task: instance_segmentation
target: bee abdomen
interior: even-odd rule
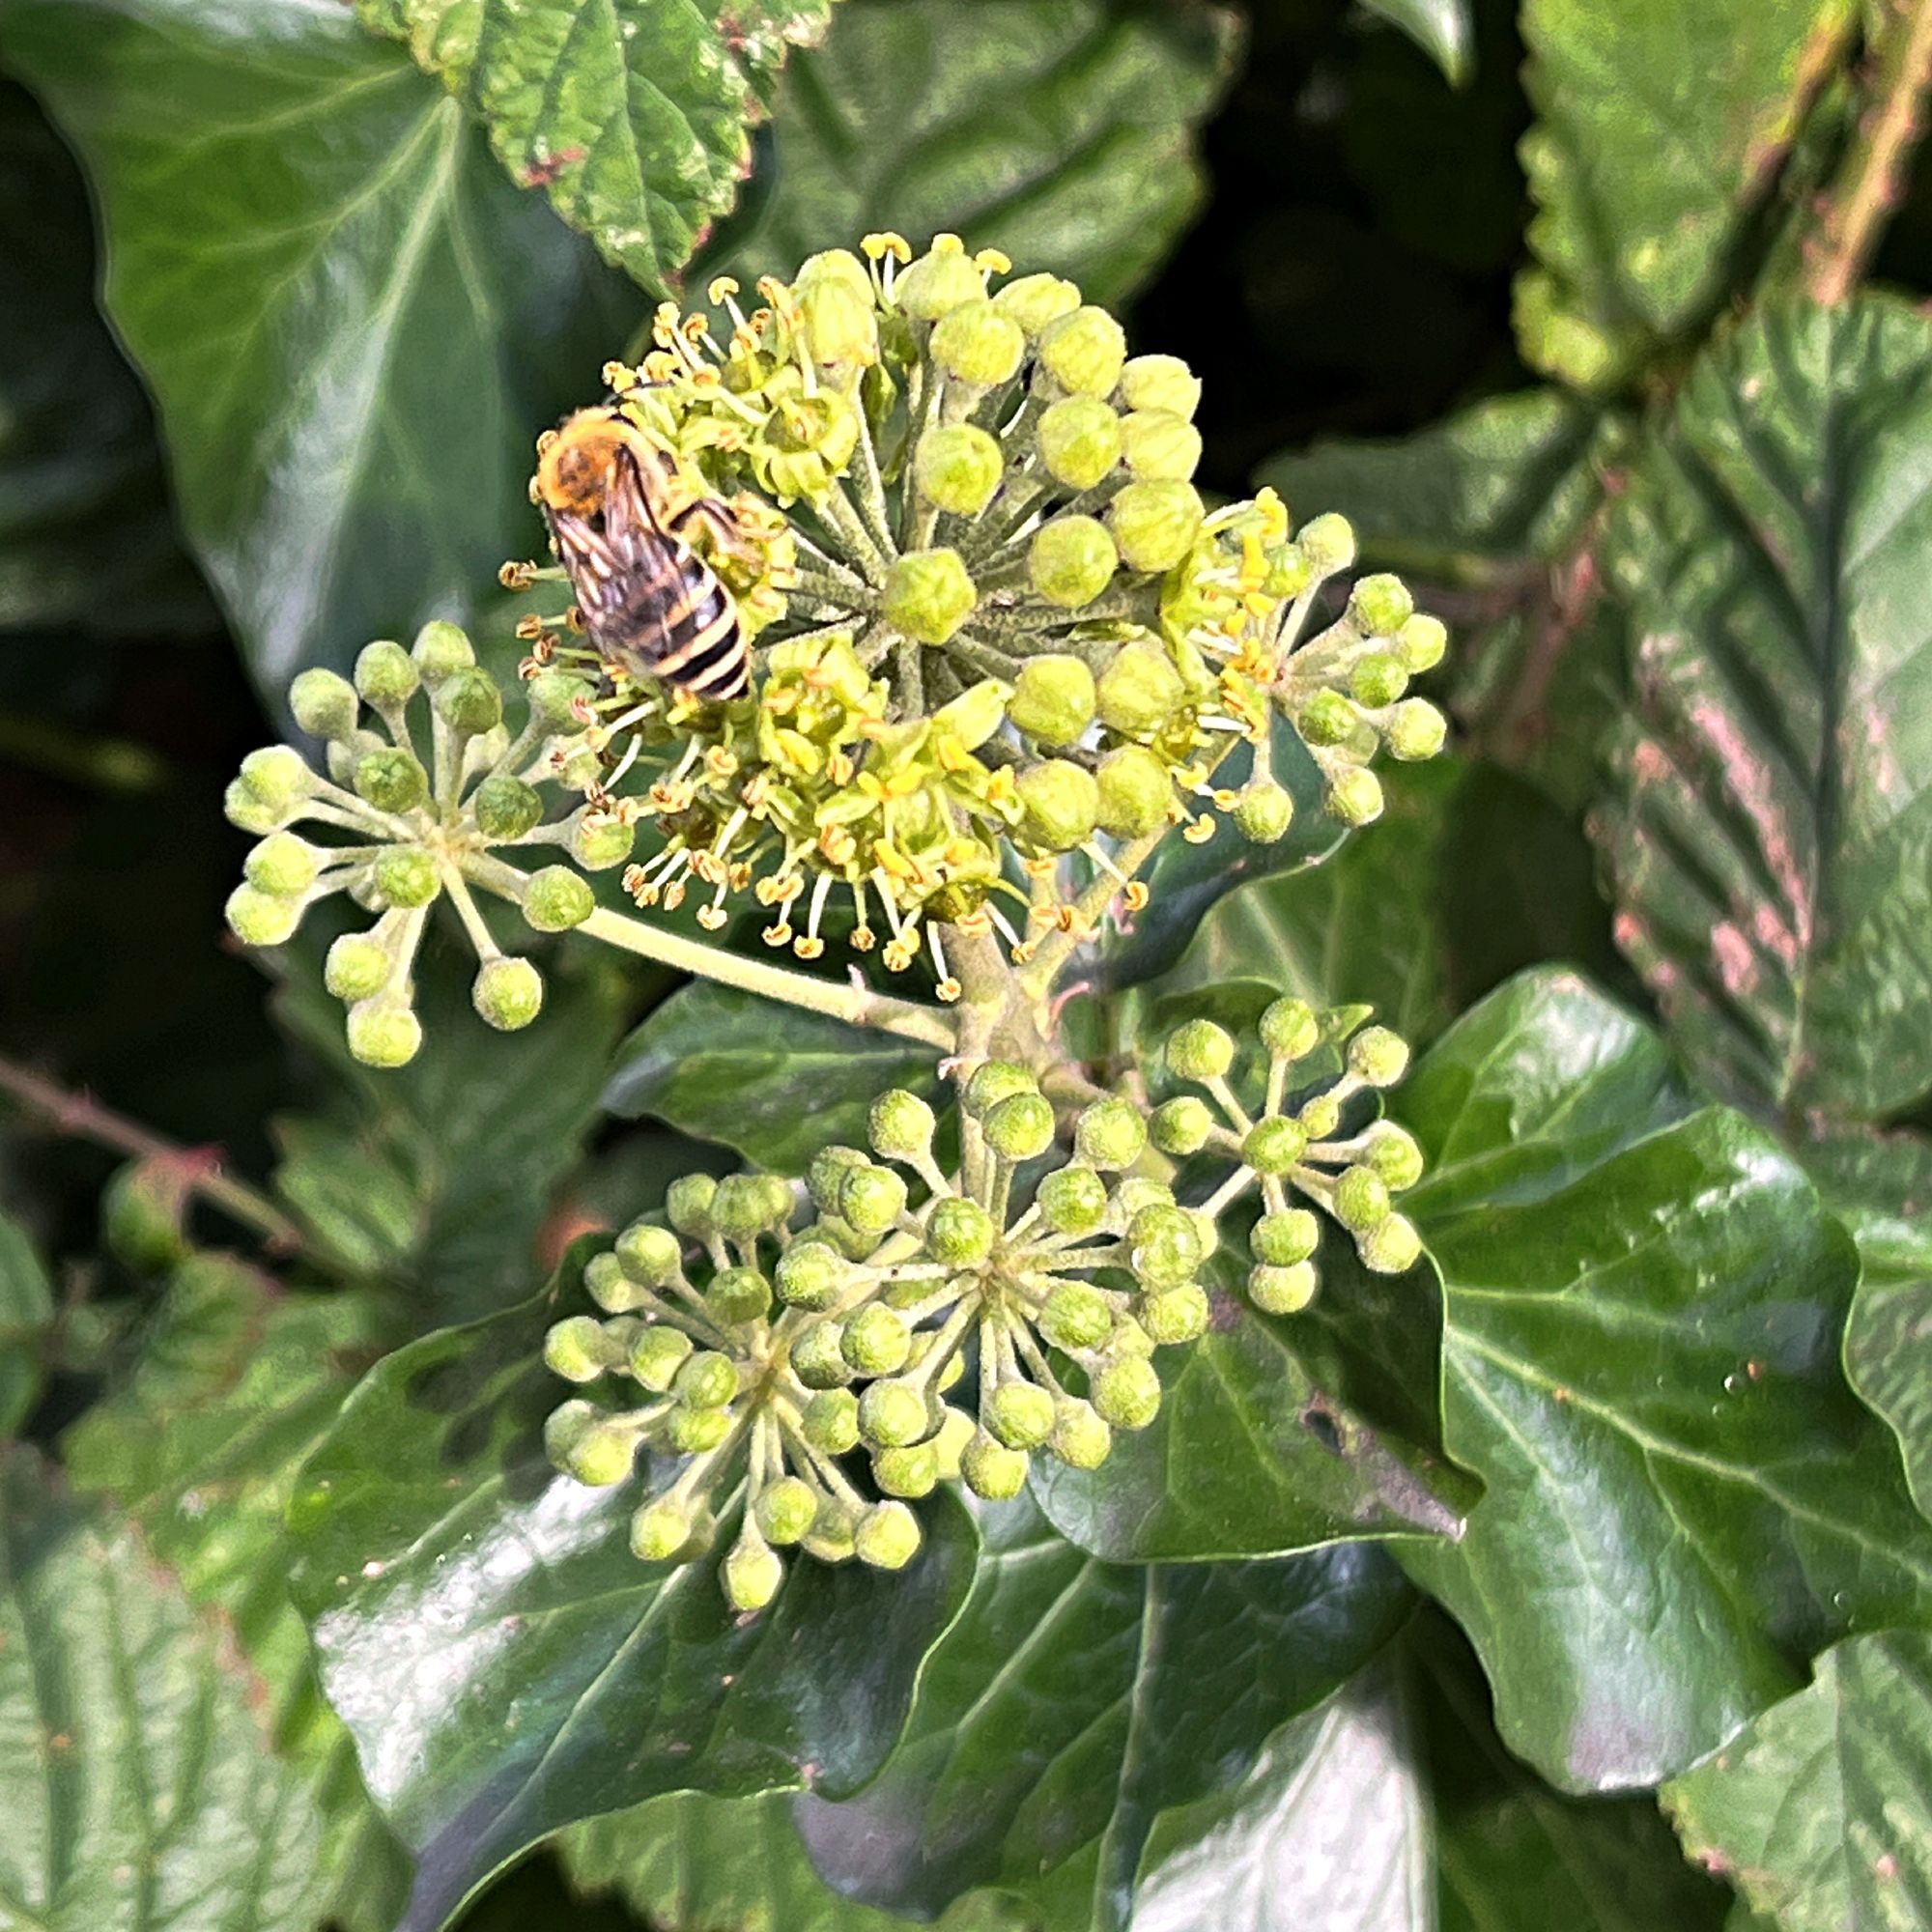
[[[618,608],[608,612],[602,628],[611,640],[629,648],[650,673],[692,695],[717,699],[740,696],[748,685],[748,668],[740,624],[732,600],[710,569],[687,552],[680,556],[668,546],[655,571],[640,574],[624,585]]]

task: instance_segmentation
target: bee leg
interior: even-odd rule
[[[754,566],[761,561],[760,554],[748,537],[734,511],[723,501],[715,498],[699,498],[693,503],[687,514],[687,519],[702,521],[711,531],[715,545],[742,561]]]

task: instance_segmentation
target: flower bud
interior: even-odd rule
[[[861,273],[861,286],[856,289],[841,276],[829,274],[807,279],[802,273],[797,292],[799,311],[807,347],[812,360],[822,367],[868,366],[878,359],[878,328],[869,286]]]
[[[1294,808],[1293,796],[1286,788],[1272,781],[1263,781],[1250,783],[1236,794],[1232,815],[1238,830],[1253,844],[1273,844],[1285,837],[1293,822]]]
[[[1130,1246],[1129,1266],[1142,1285],[1157,1289],[1171,1288],[1191,1279],[1202,1260],[1200,1240],[1191,1217],[1178,1207],[1154,1205],[1138,1211],[1127,1233]]]
[[[1447,648],[1447,631],[1441,621],[1434,616],[1418,613],[1407,620],[1396,635],[1395,647],[1410,675],[1420,675],[1439,663]]]
[[[858,1444],[861,1435],[860,1403],[848,1387],[820,1388],[806,1404],[801,1424],[808,1440],[824,1453],[842,1456]]]
[[[917,1499],[929,1494],[938,1484],[941,1473],[941,1459],[937,1442],[925,1441],[915,1444],[881,1448],[874,1451],[871,1460],[873,1480],[886,1495]]]
[[[699,1454],[718,1447],[731,1432],[731,1415],[728,1406],[680,1407],[672,1411],[666,1425],[666,1438],[671,1448],[680,1455]]]
[[[1129,1316],[1118,1319],[1110,1346],[1112,1357],[1123,1359],[1129,1357],[1145,1359],[1152,1354],[1154,1346],[1151,1337],[1135,1319]]]
[[[1400,1037],[1387,1028],[1373,1026],[1362,1030],[1348,1045],[1349,1069],[1369,1086],[1384,1088],[1398,1084],[1406,1070],[1409,1057],[1408,1048]]]
[[[379,903],[395,908],[417,909],[433,902],[441,888],[436,865],[426,852],[413,846],[388,846],[379,853],[373,865],[374,888]]]
[[[387,639],[367,644],[359,653],[354,670],[355,687],[363,698],[375,706],[388,710],[406,703],[418,688],[420,677],[418,667],[399,643]]]
[[[628,1313],[642,1304],[643,1298],[623,1271],[614,1253],[601,1252],[590,1257],[584,1266],[582,1278],[585,1289],[600,1307],[612,1314]]]
[[[572,1382],[586,1383],[600,1378],[611,1364],[611,1351],[601,1324],[592,1317],[580,1315],[558,1321],[546,1332],[542,1357],[551,1372]]]
[[[1140,1318],[1153,1341],[1160,1346],[1181,1345],[1197,1340],[1207,1331],[1211,1312],[1208,1293],[1197,1282],[1187,1281],[1147,1296],[1141,1304]]]
[[[1048,1293],[1037,1321],[1038,1333],[1053,1346],[1073,1354],[1096,1349],[1106,1341],[1114,1325],[1113,1312],[1102,1293],[1082,1281],[1061,1281]]]
[[[1055,1422],[1054,1402],[1048,1391],[1024,1379],[1004,1382],[995,1389],[981,1419],[992,1435],[1009,1449],[1029,1450],[1042,1446],[1051,1435]]]
[[[1355,767],[1341,773],[1331,781],[1324,794],[1324,810],[1342,825],[1357,828],[1372,822],[1381,815],[1384,804],[1382,788],[1375,774],[1365,767]]]
[[[876,1446],[893,1447],[915,1443],[927,1435],[929,1422],[924,1395],[917,1385],[901,1379],[885,1379],[874,1382],[866,1389],[858,1404],[859,1431],[866,1440]]]
[[[248,946],[270,947],[285,943],[298,928],[303,909],[300,899],[274,895],[243,883],[232,892],[223,907],[226,923],[239,939]]]
[[[1168,1101],[1155,1110],[1150,1123],[1150,1134],[1157,1149],[1171,1156],[1185,1157],[1194,1154],[1206,1146],[1214,1123],[1211,1112],[1198,1097],[1187,1095]]]
[[[1029,338],[1036,337],[1047,325],[1080,307],[1080,293],[1073,283],[1047,273],[1032,273],[1008,281],[993,298],[994,306],[1016,322]]]
[[[435,688],[453,674],[470,669],[475,666],[475,654],[468,637],[458,625],[443,619],[432,619],[420,628],[412,644],[412,655],[425,683]]]
[[[1406,687],[1408,674],[1400,658],[1392,652],[1374,650],[1357,659],[1350,673],[1350,693],[1357,703],[1370,710],[1380,710],[1396,702]]]
[[[1098,788],[1094,776],[1069,760],[1055,758],[1020,769],[1015,790],[1022,809],[1021,831],[1026,839],[1046,852],[1062,852],[1075,849],[1092,837],[1097,823]]]
[[[1285,1176],[1300,1161],[1307,1149],[1307,1135],[1295,1120],[1272,1116],[1255,1123],[1242,1140],[1241,1157],[1259,1176],[1275,1177]]]
[[[1116,544],[1104,525],[1090,516],[1060,515],[1041,526],[1032,538],[1028,560],[1029,579],[1036,592],[1047,602],[1070,611],[1091,604],[1107,588],[1119,562]]]
[[[1162,649],[1150,641],[1128,643],[1118,652],[1100,674],[1096,686],[1096,708],[1102,723],[1113,730],[1137,737],[1156,731],[1168,722],[1186,696],[1182,679]]]
[[[1319,1224],[1314,1214],[1306,1209],[1296,1208],[1263,1215],[1256,1223],[1249,1237],[1250,1249],[1257,1262],[1270,1266],[1287,1267],[1307,1260],[1314,1255],[1319,1244]]]
[[[900,270],[894,284],[894,298],[902,312],[916,321],[934,322],[963,304],[982,299],[985,286],[983,273],[964,251],[957,236],[944,235],[936,237],[928,252]]]
[[[1092,1168],[1070,1164],[1041,1179],[1035,1199],[1049,1233],[1081,1236],[1098,1231],[1105,1217],[1108,1201],[1106,1185]]]
[[[1333,1210],[1337,1219],[1352,1232],[1361,1233],[1378,1225],[1391,1211],[1387,1186],[1371,1168],[1356,1166],[1345,1170],[1336,1182],[1333,1198]]]
[[[997,1154],[1009,1161],[1025,1161],[1044,1153],[1053,1143],[1055,1122],[1052,1105],[1038,1094],[1016,1094],[1001,1101],[986,1114],[984,1123],[985,1140]]]
[[[272,746],[248,753],[241,765],[239,781],[261,806],[279,811],[285,811],[309,792],[314,778],[299,754],[287,746]]]
[[[315,667],[298,673],[290,685],[289,707],[299,728],[330,741],[346,740],[355,728],[359,703],[354,687],[335,671]]]
[[[585,870],[607,869],[629,860],[635,840],[635,826],[624,819],[592,810],[582,810],[572,819],[569,837],[569,852],[576,863]]]
[[[666,1191],[665,1212],[671,1226],[679,1235],[696,1239],[706,1239],[717,1233],[712,1214],[718,1183],[713,1177],[700,1173],[681,1176],[671,1181]]]
[[[1259,1032],[1263,1043],[1272,1057],[1293,1062],[1306,1057],[1319,1043],[1320,1028],[1312,1009],[1301,1000],[1290,997],[1272,1002],[1262,1015]]]
[[[1339,1125],[1341,1109],[1340,1103],[1332,1094],[1322,1094],[1311,1097],[1302,1106],[1294,1119],[1311,1141],[1325,1140],[1335,1132]]]
[[[1141,572],[1163,573],[1178,564],[1190,553],[1205,515],[1199,495],[1190,482],[1174,479],[1136,481],[1120,490],[1107,508],[1107,520],[1122,556],[1130,569]]]
[[[734,1611],[747,1615],[762,1609],[772,1602],[783,1580],[784,1565],[753,1523],[748,1523],[720,1568],[725,1599]]]
[[[272,897],[298,898],[315,883],[324,854],[293,833],[278,830],[256,845],[245,858],[242,871],[248,885]]]
[[[769,1311],[772,1301],[771,1285],[757,1269],[740,1266],[718,1270],[705,1292],[705,1302],[708,1313],[721,1327],[728,1328],[762,1319]]]
[[[821,1501],[811,1528],[801,1547],[820,1563],[836,1564],[850,1561],[856,1555],[854,1536],[857,1518],[843,1505],[827,1496]]]
[[[960,1470],[963,1481],[975,1494],[988,1501],[1009,1500],[1018,1495],[1025,1486],[1031,1462],[1026,1453],[1001,1444],[989,1434],[977,1434],[967,1444],[960,1455]]]
[[[729,1355],[714,1350],[698,1350],[688,1356],[676,1373],[672,1386],[679,1400],[691,1408],[718,1408],[728,1405],[739,1392],[738,1368]]]
[[[999,442],[984,430],[967,423],[930,430],[922,440],[914,459],[914,479],[921,496],[940,509],[961,516],[978,516],[990,501],[1001,481],[1005,461]]]
[[[1235,1041],[1230,1032],[1210,1020],[1199,1019],[1185,1022],[1167,1039],[1166,1064],[1174,1078],[1204,1082],[1225,1076],[1234,1063]]]
[[[1098,1415],[1112,1427],[1133,1431],[1147,1427],[1158,1412],[1162,1392],[1159,1378],[1151,1364],[1140,1355],[1123,1355],[1105,1364],[1092,1380],[1091,1401]]]
[[[1126,745],[1116,748],[1102,759],[1097,776],[1098,797],[1098,824],[1112,837],[1124,839],[1144,838],[1155,832],[1171,818],[1175,791],[1168,769],[1154,753],[1141,745]]]
[[[1355,735],[1362,722],[1353,704],[1339,692],[1324,690],[1316,693],[1303,704],[1296,722],[1300,733],[1306,743],[1315,747],[1326,747],[1344,744]]]
[[[923,1099],[905,1090],[894,1089],[881,1095],[872,1103],[868,1116],[868,1137],[874,1151],[884,1158],[902,1158],[925,1154],[931,1147],[936,1124],[933,1110]]]
[[[530,875],[522,906],[526,922],[535,930],[547,932],[561,932],[582,924],[595,909],[594,894],[581,875],[562,866],[547,867]]]
[[[988,1258],[998,1232],[990,1214],[978,1202],[962,1197],[943,1199],[934,1204],[925,1231],[925,1249],[932,1259],[948,1266],[965,1268],[977,1266]]]
[[[1202,457],[1202,434],[1182,415],[1160,410],[1133,410],[1122,420],[1122,454],[1127,467],[1134,475],[1143,479],[1186,481],[1192,477]]]
[[[326,990],[335,998],[351,1005],[373,997],[387,983],[394,963],[385,946],[366,933],[342,935],[332,943],[325,962],[324,980]]]
[[[903,1568],[918,1551],[922,1538],[917,1520],[903,1502],[892,1501],[876,1505],[863,1513],[853,1528],[853,1546],[859,1560],[871,1567],[894,1571]]]
[[[1392,1193],[1413,1186],[1419,1180],[1424,1170],[1424,1160],[1420,1148],[1411,1134],[1392,1122],[1378,1122],[1368,1131],[1364,1160],[1382,1179]]]
[[[1119,323],[1102,308],[1085,305],[1045,325],[1037,340],[1039,367],[1067,394],[1104,398],[1114,390],[1125,359],[1125,338]]]
[[[844,1323],[825,1319],[815,1323],[791,1345],[790,1358],[793,1371],[807,1387],[818,1390],[837,1390],[854,1379],[854,1372],[844,1356],[842,1347]]]
[[[676,1557],[691,1541],[693,1528],[692,1516],[679,1504],[668,1497],[645,1505],[633,1515],[630,1532],[630,1547],[635,1555],[644,1561],[666,1561]]]
[[[1296,533],[1295,544],[1319,577],[1326,577],[1350,566],[1356,557],[1355,534],[1347,519],[1333,512],[1314,518]]]
[[[1066,488],[1079,493],[1094,488],[1112,471],[1122,456],[1122,435],[1119,415],[1105,402],[1084,396],[1054,403],[1041,413],[1037,432],[1039,456],[1050,477]]]
[[[939,548],[905,554],[894,560],[887,573],[882,601],[883,615],[894,629],[916,641],[934,646],[948,642],[975,609],[978,595],[964,564],[955,550]]]
[[[1092,1470],[1103,1463],[1111,1450],[1112,1432],[1090,1403],[1073,1397],[1059,1406],[1055,1430],[1050,1444],[1052,1453],[1071,1467]]]
[[[709,1217],[716,1232],[727,1240],[751,1241],[767,1230],[766,1205],[753,1176],[733,1175],[718,1180],[711,1199]]]
[[[470,807],[479,831],[491,843],[507,843],[521,838],[542,822],[544,809],[541,797],[533,787],[509,774],[498,774],[485,780],[471,796]]]
[[[661,1394],[668,1391],[693,1350],[691,1339],[680,1329],[666,1324],[645,1326],[633,1338],[628,1354],[628,1366],[633,1377],[646,1389]]]
[[[229,822],[240,830],[260,836],[274,832],[287,821],[290,806],[267,804],[239,777],[228,784],[223,795],[223,814]]]
[[[808,1191],[813,1203],[822,1212],[836,1213],[838,1208],[840,1193],[846,1173],[850,1168],[869,1165],[865,1154],[855,1148],[831,1143],[815,1152],[809,1163],[806,1178]]]
[[[594,695],[591,685],[584,679],[567,671],[553,668],[540,671],[525,684],[526,697],[532,717],[546,724],[567,727],[578,723],[577,711],[580,706],[588,702]]]
[[[982,1117],[1001,1101],[1012,1094],[1037,1092],[1037,1081],[1025,1067],[1011,1062],[988,1061],[975,1070],[968,1082],[965,1097],[967,1111],[977,1117]]]
[[[981,390],[1009,381],[1018,370],[1026,349],[1026,337],[1018,322],[983,298],[952,308],[934,327],[930,342],[932,359],[956,382]]]
[[[818,1242],[795,1241],[781,1258],[774,1272],[778,1297],[786,1304],[813,1312],[829,1307],[850,1277],[846,1264],[833,1249]]]
[[[639,1441],[636,1432],[620,1424],[599,1419],[583,1425],[569,1441],[560,1460],[563,1471],[587,1487],[608,1488],[622,1482],[633,1472]]]
[[[1117,1233],[1123,1235],[1142,1210],[1151,1206],[1175,1206],[1173,1190],[1163,1182],[1139,1175],[1126,1175],[1117,1181],[1110,1199],[1108,1225]]]
[[[1039,746],[1059,750],[1076,743],[1095,717],[1095,682],[1086,663],[1074,656],[1049,653],[1030,659],[1020,670],[1007,713],[1015,728]]]
[[[479,1016],[494,1029],[502,1032],[518,1031],[531,1023],[540,1013],[544,999],[544,983],[540,972],[529,960],[518,957],[499,957],[482,963],[472,984],[472,1004]]]
[[[1104,1171],[1129,1168],[1144,1151],[1148,1137],[1147,1126],[1138,1108],[1123,1098],[1112,1097],[1090,1104],[1078,1118],[1075,1130],[1075,1150],[1078,1156],[1094,1168]]]
[[[1384,735],[1391,755],[1403,762],[1423,761],[1437,755],[1446,740],[1447,721],[1437,708],[1425,699],[1410,698],[1398,705],[1386,727]]]
[[[1168,411],[1183,418],[1191,418],[1197,410],[1203,386],[1182,359],[1168,355],[1148,355],[1131,357],[1122,367],[1120,383],[1121,396],[1131,411]]]
[[[1264,1314],[1287,1316],[1299,1313],[1312,1302],[1319,1285],[1317,1273],[1312,1264],[1305,1261],[1286,1265],[1263,1264],[1250,1270],[1247,1282],[1248,1296],[1255,1307]]]
[[[174,1267],[194,1253],[185,1223],[192,1179],[186,1163],[178,1156],[163,1154],[131,1160],[116,1170],[104,1192],[101,1205],[102,1238],[110,1253],[140,1273],[160,1274]]]
[[[658,1289],[676,1277],[681,1264],[681,1245],[676,1236],[665,1229],[639,1219],[629,1227],[616,1238],[613,1255],[626,1278],[641,1287]]]
[[[961,1454],[976,1433],[974,1419],[956,1407],[945,1406],[939,1428],[930,1440],[936,1453],[939,1481],[958,1481],[961,1474]],[[955,1354],[953,1361],[963,1368],[960,1358]]]
[[[467,668],[453,668],[436,685],[434,700],[436,710],[455,732],[467,736],[478,736],[494,729],[502,723],[503,707],[501,692],[487,672],[473,667]]]
[[[876,1302],[863,1308],[843,1324],[840,1346],[846,1363],[858,1373],[871,1377],[895,1376],[906,1364],[911,1349],[911,1330],[902,1317],[895,1311]]]
[[[1349,612],[1358,627],[1369,637],[1396,637],[1414,613],[1412,595],[1398,577],[1384,573],[1364,577],[1356,582],[1350,600]]]
[[[364,753],[356,762],[353,776],[354,790],[367,803],[384,812],[408,812],[424,805],[429,793],[427,775],[413,753],[398,748],[383,748]]]
[[[851,1168],[843,1178],[839,1195],[839,1214],[862,1235],[881,1236],[895,1226],[906,1208],[907,1190],[904,1179],[889,1168],[867,1164]]]

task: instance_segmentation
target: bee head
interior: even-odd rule
[[[603,509],[613,466],[622,452],[635,447],[640,432],[611,410],[594,409],[577,412],[541,443],[536,484],[538,497],[552,509],[578,516],[594,515]]]

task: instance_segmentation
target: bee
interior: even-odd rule
[[[742,539],[729,509],[695,489],[672,452],[612,407],[578,411],[542,443],[534,493],[546,515],[591,641],[603,657],[662,679],[683,695],[712,702],[737,698],[749,689],[749,655],[736,605],[715,573],[691,545],[696,527],[709,526],[720,544],[742,553]]]

